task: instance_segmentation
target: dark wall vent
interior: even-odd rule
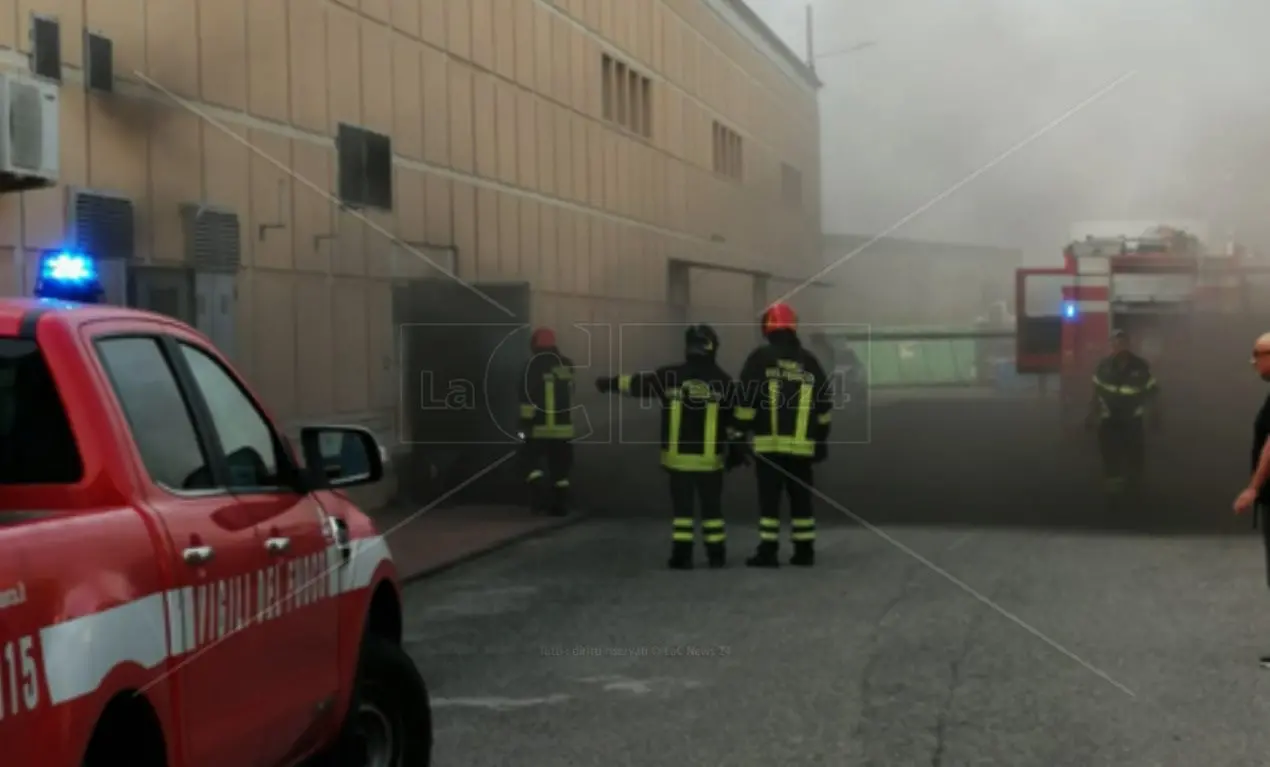
[[[30,31],[31,52],[30,57],[30,68],[33,74],[56,82],[62,82],[62,63],[60,49],[60,25],[57,19],[45,16],[32,16]]]
[[[78,251],[97,258],[120,259],[134,259],[136,254],[135,229],[135,207],[132,201],[123,197],[88,191],[74,191],[71,196],[70,209],[71,240]]]
[[[102,92],[112,92],[114,83],[113,64],[113,44],[111,39],[86,31],[84,44],[86,68],[85,79],[85,87],[90,90]]]
[[[186,246],[186,261],[200,271],[234,272],[239,269],[241,262],[241,229],[239,216],[232,211],[193,204],[182,206]]]

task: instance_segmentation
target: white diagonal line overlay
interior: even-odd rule
[[[772,303],[785,302],[835,269],[957,192],[982,175],[1061,125],[1069,119],[1107,95],[1137,74],[1135,69],[1119,76],[1024,139],[989,161],[965,177],[908,214],[866,242],[790,290]]]
[[[762,455],[754,456],[801,485],[814,495],[850,519],[954,585],[972,597],[1128,696],[1137,699],[1137,693],[1047,635],[911,548],[870,523],[818,489],[802,481]]]
[[[226,635],[197,651],[136,691],[137,696],[142,694],[171,675],[176,673],[221,643],[246,629],[256,625],[277,606],[294,597],[285,596],[271,602],[267,607],[263,608],[241,628],[231,628]],[[480,478],[486,475],[516,455],[516,450],[508,453],[441,495],[430,503],[411,514],[381,534],[385,540],[395,532],[439,505],[464,489]],[[319,575],[312,578],[297,589],[293,589],[291,593],[302,593],[314,585],[329,578],[333,572],[350,564],[352,560],[325,570]],[[363,552],[355,547],[352,556],[358,556]]]
[[[254,145],[249,140],[218,120],[195,104],[173,92],[144,73],[134,70],[133,74],[143,83],[159,92],[245,147],[254,154],[270,163],[287,176],[299,182],[344,211],[374,231],[386,237],[393,243],[473,293],[489,304],[510,317],[517,316],[514,312],[469,282],[452,273],[419,250],[372,221],[359,211],[345,207],[340,200],[316,183],[298,174],[281,162]]]

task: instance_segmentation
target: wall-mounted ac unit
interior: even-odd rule
[[[14,73],[2,73],[0,77],[0,193],[55,186],[58,180],[60,151],[59,124],[60,113],[58,84]]]

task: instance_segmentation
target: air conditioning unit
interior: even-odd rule
[[[59,127],[60,113],[58,84],[14,73],[0,73],[0,193],[27,190],[57,185],[59,175],[60,145]]]

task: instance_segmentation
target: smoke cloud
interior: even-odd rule
[[[1270,79],[1264,30],[1270,27],[1270,6],[1238,0],[1120,0],[1114,4],[1089,0],[896,0],[884,4],[855,0],[818,0],[815,4],[815,50],[822,55],[872,42],[853,52],[819,58],[816,68],[826,84],[821,94],[824,225],[826,232],[876,233],[883,230],[1127,72],[1137,75],[904,227],[895,236],[1024,247],[1033,262],[1056,261],[1072,222],[1093,219],[1145,219],[1166,216],[1208,220],[1214,236],[1230,233],[1250,245],[1270,252],[1270,223],[1264,213],[1270,193],[1262,175],[1270,168]],[[748,0],[800,56],[806,53],[804,4],[793,0]]]

